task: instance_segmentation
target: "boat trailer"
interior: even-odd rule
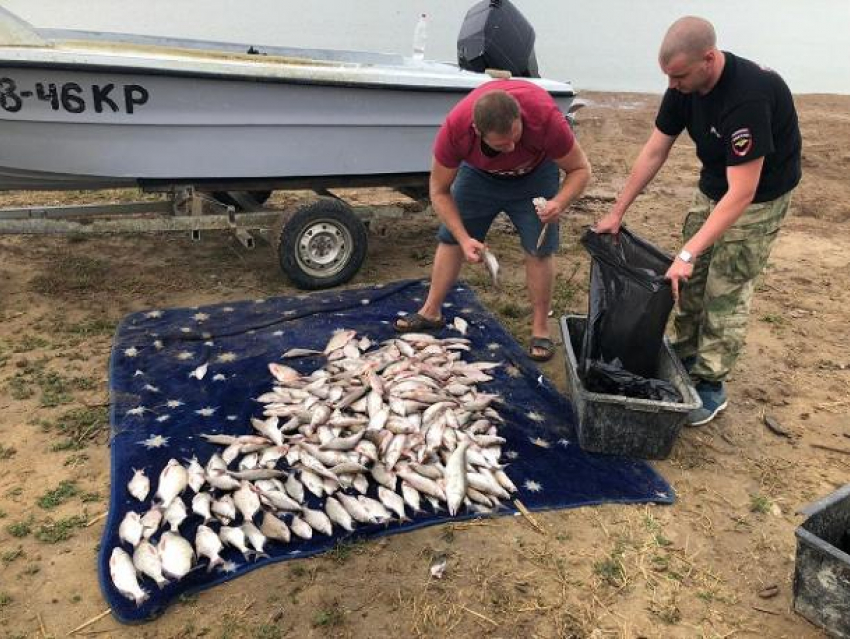
[[[314,181],[309,184],[289,184],[288,188],[302,187],[315,192],[318,198],[280,209],[265,206],[264,201],[271,191],[255,190],[210,190],[192,185],[145,185],[144,191],[162,193],[163,199],[110,204],[87,204],[68,206],[36,206],[0,209],[0,234],[89,234],[188,231],[193,241],[200,241],[202,231],[230,230],[246,250],[255,249],[258,237],[273,248],[281,270],[297,287],[307,290],[325,289],[346,283],[358,272],[364,262],[368,246],[368,226],[375,219],[397,219],[410,212],[410,207],[388,205],[370,206],[352,205]],[[407,180],[393,185],[398,192],[421,201],[425,193],[421,178],[413,181]],[[346,183],[345,187],[360,186],[355,179]],[[338,178],[332,186],[342,187]]]

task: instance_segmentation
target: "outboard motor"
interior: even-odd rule
[[[535,33],[533,28],[515,6],[508,0],[483,0],[472,7],[468,12],[462,24],[457,43],[459,65],[462,69],[481,73],[486,69],[500,69],[508,71],[515,77],[539,77],[536,57],[534,51]]]

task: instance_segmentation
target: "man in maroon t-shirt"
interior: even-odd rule
[[[532,337],[528,355],[539,361],[550,359],[554,351],[548,324],[554,274],[551,254],[558,248],[558,218],[583,190],[590,178],[590,167],[564,116],[548,92],[527,80],[500,80],[488,82],[473,91],[449,112],[436,138],[430,181],[430,197],[435,211],[442,223],[437,235],[439,242],[435,257],[428,297],[418,312],[398,319],[394,325],[398,331],[417,331],[439,328],[444,324],[441,308],[465,261],[481,262],[486,234],[496,216],[504,210],[518,230],[525,254],[526,280],[532,308]],[[532,201],[539,196],[548,202],[538,211]],[[537,243],[545,223],[549,225],[539,248]],[[564,171],[565,177],[559,188],[559,169]]]

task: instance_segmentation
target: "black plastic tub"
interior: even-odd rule
[[[834,637],[850,639],[850,553],[850,483],[823,499],[804,508],[800,513],[808,517],[796,530],[797,545],[793,589],[795,611]]]
[[[570,315],[561,318],[560,322],[564,345],[568,388],[575,413],[579,443],[583,449],[591,452],[621,455],[646,459],[663,459],[668,457],[689,412],[700,407],[701,402],[688,376],[665,336],[658,360],[658,369],[654,377],[672,383],[683,398],[682,402],[676,403],[633,398],[620,395],[601,394],[588,391],[580,379],[577,355],[580,351],[586,324],[586,316]]]

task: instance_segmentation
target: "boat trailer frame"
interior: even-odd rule
[[[144,191],[164,194],[166,199],[109,204],[93,204],[0,208],[0,234],[48,235],[69,234],[147,233],[173,231],[189,232],[193,241],[200,241],[202,231],[229,230],[248,251],[256,247],[256,237],[260,237],[275,250],[281,270],[299,288],[313,290],[333,287],[348,281],[359,271],[367,254],[367,228],[374,219],[397,219],[408,213],[410,208],[388,205],[371,206],[351,205],[328,189],[300,182],[296,184],[317,193],[317,200],[280,209],[261,205],[252,195],[254,191],[237,190],[223,191],[234,204],[226,204],[211,196],[211,186],[181,185],[142,185]],[[422,183],[409,182],[393,186],[400,192],[414,197],[423,195]],[[343,188],[360,185],[357,180],[342,184],[337,178],[332,186]]]

